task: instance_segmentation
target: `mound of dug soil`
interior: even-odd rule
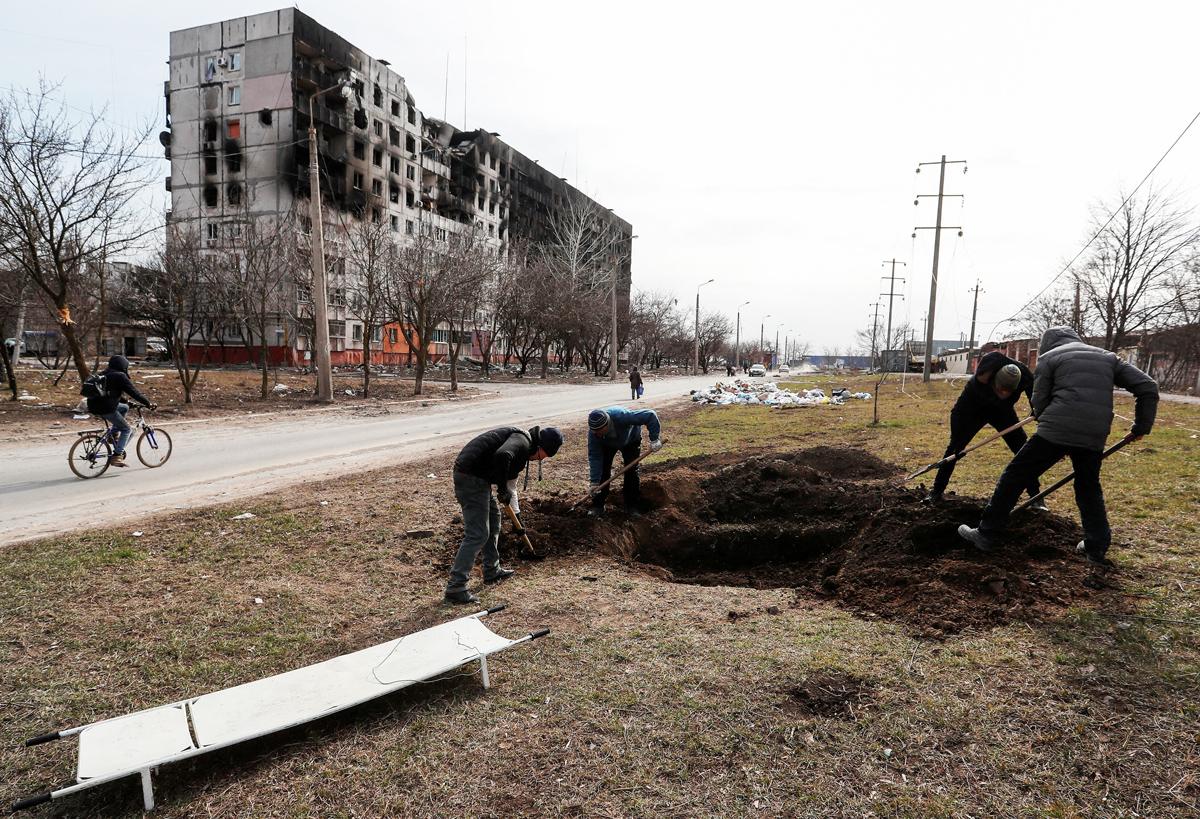
[[[921,492],[894,485],[899,469],[858,450],[821,447],[791,453],[750,457],[735,462],[697,459],[648,471],[642,477],[648,513],[631,521],[618,511],[601,520],[587,519],[580,511],[568,516],[556,501],[543,502],[532,510],[528,524],[536,533],[538,550],[597,549],[660,567],[666,578],[683,583],[796,589],[798,594],[831,600],[864,614],[905,622],[925,632],[951,632],[1053,616],[1075,602],[1094,597],[1102,586],[1072,550],[1082,535],[1074,522],[1049,513],[1015,515],[1007,542],[995,554],[981,554],[956,537],[959,523],[977,524],[982,504],[952,496],[935,509],[920,504]]]

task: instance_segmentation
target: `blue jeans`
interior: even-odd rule
[[[125,416],[129,409],[129,404],[119,403],[116,410],[110,413],[99,416],[110,423],[112,428],[118,433],[117,442],[113,454],[123,454],[132,432],[130,425],[125,421]]]
[[[1111,535],[1100,478],[1102,451],[1059,445],[1046,440],[1035,433],[1025,444],[1002,473],[989,503],[984,510],[979,528],[985,536],[994,538],[1000,535],[1007,526],[1009,515],[1024,488],[1064,457],[1070,458],[1075,476],[1073,483],[1076,502],[1079,510],[1087,550],[1097,556],[1103,556],[1110,546]]]
[[[464,535],[452,567],[446,589],[447,593],[465,590],[476,559],[482,553],[484,578],[493,577],[500,567],[498,544],[501,527],[501,517],[498,503],[487,480],[455,471],[453,477],[455,494],[462,511]]]

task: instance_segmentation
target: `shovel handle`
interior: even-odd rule
[[[902,483],[904,483],[941,466],[946,463],[957,461],[973,451],[1002,438],[1009,433],[1027,424],[1035,418],[1031,415],[1013,425],[1000,431],[978,443],[938,460],[907,476]]]
[[[1072,471],[1046,489],[1028,499],[1013,511],[1020,512],[1071,482],[1076,474]],[[1129,434],[1111,446],[1102,453],[1101,461],[1130,443],[1135,439],[1133,435]]]
[[[654,450],[648,449],[630,463],[626,464],[609,478],[597,486],[597,491],[607,486],[613,481],[627,472],[636,466],[643,460],[651,454]],[[570,506],[567,511],[572,511],[580,505],[591,498],[591,493],[582,497]]]
[[[535,558],[540,557],[534,548],[528,534],[520,522],[515,513],[509,504],[506,503],[502,505],[514,528],[515,532],[521,535],[528,550]]]

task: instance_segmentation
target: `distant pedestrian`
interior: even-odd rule
[[[643,384],[642,377],[637,367],[633,366],[630,371],[628,376],[631,389],[631,396],[632,400],[637,400],[643,395]]]
[[[501,528],[501,517],[497,499],[519,514],[517,478],[530,461],[538,461],[555,455],[563,443],[562,433],[555,427],[534,427],[528,431],[513,427],[503,427],[488,431],[472,439],[460,452],[454,464],[453,477],[455,495],[462,511],[464,535],[453,564],[445,591],[445,602],[466,604],[478,602],[478,598],[468,590],[467,584],[476,559],[482,553],[484,584],[491,584],[511,576],[515,571],[501,567],[498,545]],[[495,496],[490,489],[493,485],[498,488]]]

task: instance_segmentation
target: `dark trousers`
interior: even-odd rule
[[[990,537],[998,536],[1006,527],[1010,513],[1020,495],[1022,488],[1044,473],[1065,456],[1070,458],[1075,475],[1073,483],[1075,496],[1085,536],[1085,547],[1094,555],[1103,556],[1111,543],[1111,531],[1108,523],[1100,476],[1102,451],[1065,446],[1053,443],[1035,434],[1020,450],[1003,472],[983,513],[979,528],[984,535]]]
[[[964,450],[985,425],[991,425],[998,432],[1019,422],[1014,410],[1010,407],[990,414],[973,412],[956,408],[951,413],[950,419],[951,439],[943,457],[948,457]],[[958,461],[950,461],[939,467],[932,486],[932,494],[939,495],[944,492]],[[1006,434],[1003,439],[1014,455],[1020,451],[1027,441],[1027,436],[1023,428],[1018,428]],[[1032,498],[1041,490],[1036,476],[1023,486]]]
[[[636,508],[640,500],[640,478],[639,474],[640,464],[627,471],[622,475],[623,485],[623,497],[626,508],[631,509]],[[618,450],[605,447],[602,457],[603,458],[601,482],[607,481],[612,475],[613,463]],[[628,465],[640,456],[641,443],[640,439],[634,443],[620,449],[624,465]],[[599,508],[603,507],[611,489],[611,484],[604,487],[594,498],[593,505]]]
[[[452,567],[446,589],[448,593],[465,590],[475,561],[482,551],[483,571],[485,578],[494,576],[499,568],[498,542],[501,530],[501,517],[499,507],[488,480],[454,471],[453,476],[455,495],[462,511],[464,535]]]

